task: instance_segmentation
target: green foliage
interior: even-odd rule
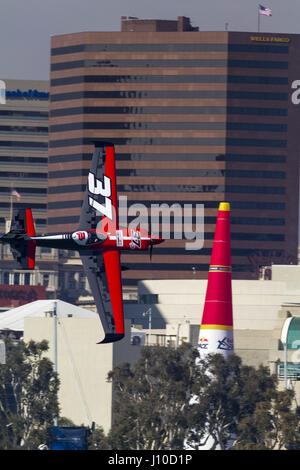
[[[219,448],[226,449],[233,433],[235,432],[235,425],[238,414],[241,395],[240,394],[241,389],[240,385],[241,379],[240,374],[241,360],[238,356],[232,355],[226,360],[219,354],[213,354],[206,359],[198,362],[198,376],[193,388],[195,404],[191,407],[189,415],[189,427],[190,431],[187,437],[187,442],[191,447],[196,449],[207,445],[209,438],[211,449]]]
[[[90,434],[88,437],[88,450],[105,450],[109,449],[109,446],[104,432],[102,427],[98,426],[96,426],[94,430]]]
[[[52,362],[42,355],[49,349],[46,341],[37,342],[31,341],[27,344],[22,342],[14,343],[8,339],[6,344],[7,356],[6,364],[0,365],[0,449],[37,449],[39,444],[49,442],[49,429],[53,422],[54,417],[58,416],[59,410],[57,396],[59,381],[54,372]]]
[[[106,441],[110,449],[128,450],[135,449],[140,450],[183,449],[186,444],[198,450],[209,441],[210,448],[248,450],[285,449],[300,449],[299,419],[298,410],[293,408],[293,391],[278,391],[277,376],[271,375],[268,368],[261,366],[257,368],[243,365],[241,358],[233,354],[226,361],[222,355],[212,355],[204,360],[195,360],[198,354],[190,345],[185,344],[176,350],[159,347],[146,347],[142,349],[141,358],[132,367],[126,363],[114,368],[107,378],[113,382],[114,396],[114,422]]]
[[[114,449],[134,449],[141,450],[182,449],[183,441],[187,427],[186,412],[189,407],[189,403],[195,370],[195,353],[190,347],[184,345],[176,350],[160,347],[151,348],[147,347],[142,349],[140,360],[131,368],[128,364],[123,364],[115,368],[109,375],[109,380],[113,381],[115,398],[114,405],[115,419],[110,433],[108,437],[110,447]]]
[[[291,390],[279,391],[275,387],[270,393],[269,399],[257,401],[254,408],[253,413],[242,416],[237,426],[238,433],[235,445],[236,449],[241,450],[250,448],[260,450],[300,449],[300,440],[299,417],[296,409],[293,408],[293,401],[294,395]]]
[[[112,427],[107,437],[98,425],[88,437],[88,450],[116,449],[121,450],[146,450],[183,449],[186,444],[199,450],[209,439],[210,448],[243,450],[300,449],[300,409],[294,407],[294,393],[290,390],[278,391],[277,376],[270,374],[269,368],[261,366],[257,368],[243,365],[241,358],[234,354],[225,360],[222,355],[212,355],[204,360],[199,360],[198,353],[191,345],[184,344],[177,349],[158,347],[145,347],[141,349],[141,358],[132,366],[125,362],[109,372],[108,379],[113,384],[114,412]],[[23,343],[7,341],[7,363],[0,366],[0,449],[37,449],[40,444],[50,444],[50,431],[55,417],[60,417],[57,397],[59,381],[53,370],[53,363],[43,355],[48,351],[47,341]],[[72,422],[64,418],[59,418],[59,425],[74,426]]]
[[[300,448],[299,419],[293,405],[294,395],[292,391],[278,391],[277,376],[270,374],[269,368],[262,366],[256,368],[243,365],[241,360],[237,355],[232,355],[226,360],[220,355],[216,354],[199,363],[199,381],[195,386],[195,394],[198,388],[198,402],[190,412],[190,432],[188,440],[190,444],[196,448],[201,448],[206,442],[209,436],[212,450],[217,447],[221,449],[229,448],[239,450],[260,450],[290,448]]]

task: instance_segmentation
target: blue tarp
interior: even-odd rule
[[[87,450],[87,429],[84,427],[68,427],[54,426],[51,431],[52,435],[51,450]]]

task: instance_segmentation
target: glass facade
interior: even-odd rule
[[[255,250],[297,254],[297,241],[287,231],[291,213],[298,210],[298,202],[292,200],[290,184],[291,173],[297,176],[296,162],[289,150],[292,125],[289,112],[289,68],[291,63],[292,43],[265,44],[255,43],[249,33],[208,33],[196,32],[176,33],[176,41],[166,33],[132,33],[123,40],[122,33],[105,34],[91,33],[73,35],[53,38],[51,53],[51,100],[49,162],[49,176],[52,181],[48,194],[48,228],[54,230],[64,222],[71,227],[77,223],[92,151],[94,139],[113,141],[116,147],[118,195],[127,197],[128,206],[138,202],[151,211],[151,204],[204,204],[206,229],[204,248],[196,252],[184,250],[185,240],[172,246],[173,237],[158,248],[151,264],[145,261],[143,256],[126,255],[126,263],[132,270],[123,274],[124,283],[130,285],[142,278],[184,278],[193,276],[191,265],[197,263],[197,272],[206,277],[218,205],[223,200],[230,201],[232,212],[232,242],[233,270],[235,277],[257,278],[257,271],[247,256]],[[194,213],[190,222],[195,225],[196,221]]]
[[[193,115],[204,114],[223,114],[244,115],[242,114],[264,116],[287,116],[287,109],[283,108],[278,108],[250,107],[228,106],[227,108],[224,106],[164,106],[163,108],[158,106],[117,106],[113,107],[109,106],[97,106],[93,107],[89,106],[59,108],[51,110],[51,117],[53,118],[61,116],[65,116],[87,114],[128,114],[143,114],[174,115],[189,114]]]
[[[9,80],[4,81],[6,86],[6,102],[1,104],[0,111],[0,233],[8,231],[12,210],[31,207],[37,231],[44,231],[46,226],[47,208],[48,147],[49,91],[49,82],[44,81],[20,80]],[[10,249],[7,245],[1,252],[0,269],[12,270],[13,259],[10,253]],[[12,196],[12,189],[17,191],[20,197]]]

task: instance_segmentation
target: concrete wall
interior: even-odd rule
[[[300,316],[300,266],[290,265],[273,265],[272,270],[272,280],[232,280],[234,329],[234,345],[235,351],[242,359],[245,364],[257,367],[261,364],[269,367],[272,373],[276,373],[278,361],[283,361],[283,352],[279,347],[279,341],[282,327],[287,315]],[[156,294],[158,303],[152,305],[148,304],[126,304],[125,309],[126,315],[147,328],[149,320],[141,315],[151,307],[152,315],[153,335],[157,328],[165,327],[166,335],[172,335],[173,342],[179,326],[179,343],[190,335],[186,331],[188,325],[201,325],[207,281],[196,279],[194,280],[148,280],[139,282],[139,296],[142,300],[144,295]],[[300,382],[295,380],[290,382],[296,393],[297,401],[300,402]],[[283,388],[284,382],[280,379],[280,387]],[[300,362],[300,352],[296,362]]]
[[[257,367],[261,364],[268,365],[269,357],[269,351],[271,343],[271,331],[269,332],[262,330],[247,329],[245,330],[234,330],[234,347],[235,353],[241,357],[244,364],[246,364],[250,366]]]
[[[125,304],[125,317],[131,319],[137,324],[142,324],[144,328],[148,328],[148,319],[141,314],[151,307],[152,311],[152,328],[163,328],[169,323],[180,323],[184,318],[194,324],[201,324],[207,281],[198,279],[196,280],[148,280],[139,282],[139,298],[142,299],[144,295],[156,294],[159,302],[155,304]],[[300,283],[298,288],[289,282],[277,280],[268,281],[260,280],[232,280],[233,302],[233,312],[235,329],[246,329],[271,330],[275,325],[278,311],[283,303],[288,302],[300,303]]]
[[[101,336],[99,329],[99,319],[67,318],[59,318],[57,326],[57,362],[59,378],[61,382],[59,393],[59,401],[62,415],[70,419],[77,425],[91,425],[93,421],[104,428],[105,432],[110,430],[112,419],[112,385],[106,381],[108,372],[116,365],[126,361],[132,363],[138,359],[140,352],[140,346],[130,346],[130,323],[126,321],[126,334],[124,339],[114,344],[97,344]],[[54,362],[53,334],[54,328],[53,318],[33,318],[27,317],[24,323],[24,339],[26,343],[31,339],[38,341],[45,339],[49,341],[50,348],[48,354],[50,359]]]

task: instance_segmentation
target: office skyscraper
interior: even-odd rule
[[[116,145],[118,190],[120,196],[127,197],[127,204],[141,203],[149,208],[154,204],[192,204],[195,224],[195,204],[204,204],[205,244],[199,252],[185,250],[186,240],[170,239],[154,250],[151,265],[147,254],[124,254],[121,261],[131,269],[123,273],[124,286],[134,284],[138,279],[189,278],[207,276],[218,206],[220,201],[229,201],[231,206],[232,256],[233,278],[257,278],[259,266],[271,263],[294,263],[297,259],[298,236],[299,140],[299,121],[298,88],[300,84],[299,35],[268,34],[245,32],[204,32],[192,27],[188,18],[179,17],[177,21],[122,19],[121,32],[87,32],[53,36],[51,46],[51,88],[48,207],[48,231],[72,230],[76,229],[93,148],[93,139],[112,141]]]
[[[7,79],[3,76],[1,81],[0,114],[0,160],[1,164],[0,175],[0,232],[9,231],[13,209],[32,207],[37,232],[45,232],[47,216],[47,187],[48,165],[48,120],[49,98],[49,81]],[[52,264],[55,259],[55,255],[51,249],[37,249],[37,269],[31,272],[19,268],[15,263],[8,245],[1,245],[0,260],[0,272],[1,298],[2,306],[16,305],[25,300],[22,296],[26,290],[20,291],[16,288],[10,291],[6,289],[6,285],[15,285],[33,286],[38,284],[45,285],[51,294],[55,288],[55,277]],[[35,299],[29,295],[32,290],[28,287],[28,298]]]

